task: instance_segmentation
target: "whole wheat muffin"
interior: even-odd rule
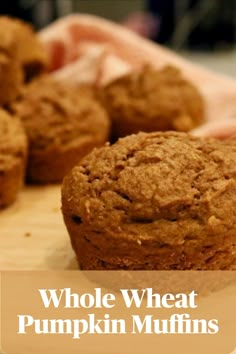
[[[191,137],[184,133],[165,132],[157,133],[141,133],[121,139],[113,145],[94,150],[65,178],[62,190],[62,209],[66,226],[70,235],[72,244],[82,269],[124,269],[139,270],[143,269],[156,270],[178,269],[180,270],[193,269],[197,270],[236,269],[236,145],[214,140],[207,140]]]
[[[29,80],[45,71],[47,67],[47,57],[43,47],[33,30],[31,26],[19,20],[4,16],[0,16],[0,80],[1,84],[0,99],[0,105],[6,105],[13,101],[19,94],[24,83],[29,81]]]
[[[157,70],[147,66],[139,71],[133,72],[110,83],[102,90],[101,95],[102,100],[109,114],[113,124],[112,128],[114,139],[124,136],[142,131],[146,132],[171,130],[187,132],[202,123],[204,119],[204,103],[202,98],[196,87],[191,83],[182,77],[181,73],[177,68],[170,66],[165,67],[161,70]]]
[[[44,183],[50,183],[61,182],[63,178],[76,163],[96,146],[100,146],[106,142],[109,136],[110,128],[110,123],[106,112],[86,91],[83,95],[82,89],[77,90],[76,88],[53,80],[46,76],[42,78],[34,81],[25,88],[23,95],[12,107],[15,114],[21,118],[29,140],[29,156],[27,170],[27,178],[29,182]]]
[[[24,180],[25,170],[27,151],[27,141],[25,133],[20,120],[15,117],[10,116],[8,113],[1,109],[0,110],[0,208],[7,206],[12,203],[15,199],[19,190],[22,186]]]
[[[10,58],[7,54],[1,52],[1,47],[0,50],[0,80],[1,84],[0,95],[0,105],[6,105],[13,101],[20,93],[23,83],[23,73],[18,63]]]

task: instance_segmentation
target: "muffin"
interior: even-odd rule
[[[23,73],[20,67],[17,62],[12,60],[8,55],[3,52],[1,52],[1,41],[0,44],[0,80],[1,84],[0,95],[0,105],[6,105],[13,101],[20,93],[23,83]]]
[[[27,149],[27,140],[22,126],[20,121],[15,117],[10,116],[9,114],[2,109],[0,109],[0,209],[9,205],[15,200],[19,190],[22,186],[24,178],[26,161]]]
[[[101,99],[109,114],[112,121],[112,128],[114,139],[142,131],[146,132],[171,130],[178,131],[187,132],[202,123],[204,119],[204,101],[197,89],[194,85],[182,77],[181,73],[177,68],[170,66],[166,66],[161,70],[157,70],[146,65],[142,70],[134,72],[118,79],[105,86],[101,93]]]
[[[21,118],[24,127],[29,140],[29,156],[27,170],[27,181],[37,183],[52,183],[61,182],[63,178],[76,163],[96,146],[101,146],[109,138],[110,124],[109,119],[104,109],[86,92],[83,95],[83,90],[55,81],[46,76],[42,78],[34,81],[26,87],[22,96],[11,108],[15,114]]]
[[[30,81],[32,78],[37,76],[46,70],[47,66],[47,57],[42,45],[38,39],[31,26],[19,20],[4,16],[0,16],[0,78],[1,84],[0,101],[0,105],[7,105],[18,96],[24,83]]]
[[[89,270],[117,270],[121,269],[140,270],[209,270],[236,269],[236,145],[215,140],[196,138],[180,132],[157,132],[153,133],[141,133],[121,139],[113,145],[93,150],[64,180],[62,191],[62,209],[66,225],[81,268]]]

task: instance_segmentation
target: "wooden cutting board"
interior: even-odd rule
[[[48,187],[27,187],[22,191],[17,200],[12,206],[0,212],[0,270],[59,270],[78,269],[73,251],[72,251],[68,234],[64,225],[60,208],[61,208],[60,186],[50,186]]]

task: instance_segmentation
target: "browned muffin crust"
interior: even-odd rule
[[[77,89],[62,83],[54,81],[48,77],[44,77],[31,83],[26,89],[20,100],[13,105],[12,109],[21,119],[25,128],[29,141],[29,158],[27,170],[27,178],[30,182],[43,183],[48,183],[61,182],[63,178],[76,163],[96,146],[100,146],[109,139],[110,124],[109,119],[104,109],[85,92],[83,95],[82,89]]]
[[[19,94],[24,83],[46,70],[47,66],[47,58],[46,53],[42,45],[38,39],[31,26],[22,21],[5,16],[0,16],[0,80],[1,84],[0,99],[0,105],[6,105],[13,101]]]
[[[0,19],[0,27],[3,33],[7,31],[6,36],[10,37],[15,43],[15,52],[14,54],[16,58],[21,64],[23,67],[25,81],[27,81],[33,77],[43,72],[47,69],[48,65],[48,60],[46,52],[42,44],[37,37],[32,26],[18,19],[11,18],[3,15]]]
[[[11,116],[6,112],[0,108],[0,208],[7,206],[12,203],[15,199],[19,190],[22,186],[24,180],[26,160],[27,150],[27,141],[26,136],[21,123],[19,119]]]
[[[1,84],[0,95],[0,105],[5,105],[13,101],[20,93],[23,83],[23,74],[21,69],[18,63],[10,57],[1,51],[1,47],[0,50],[0,80]]]
[[[95,150],[84,159],[64,180],[62,191],[62,209],[66,226],[70,235],[72,244],[82,269],[148,269],[152,270],[183,269],[209,270],[218,269],[236,269],[236,145],[214,140],[207,140],[191,137],[184,133],[165,132],[167,133],[142,133],[121,139],[116,144]]]
[[[146,132],[171,130],[187,132],[202,123],[204,116],[204,104],[203,99],[195,86],[184,78],[176,67],[166,66],[161,70],[157,70],[147,66],[140,71],[134,72],[118,79],[107,85],[101,93],[102,100],[110,115],[113,125],[113,134],[115,138],[124,136],[142,131]]]

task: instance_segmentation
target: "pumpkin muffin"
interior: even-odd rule
[[[177,68],[170,66],[166,66],[161,70],[157,70],[149,66],[145,66],[142,70],[133,72],[110,83],[101,91],[101,98],[111,118],[113,135],[114,139],[142,131],[146,132],[159,131],[166,131],[170,130],[187,132],[202,123],[204,119],[204,103],[203,99],[195,86],[184,78],[181,73]]]
[[[141,133],[121,139],[113,145],[94,150],[65,178],[62,190],[62,209],[66,225],[81,268],[89,270],[117,270],[121,269],[140,270],[213,270],[236,270],[236,145],[212,139],[206,140],[175,132],[157,132],[153,133]]]
[[[6,112],[2,109],[0,109],[0,209],[9,205],[15,200],[18,193],[22,186],[24,180],[25,170],[27,151],[27,141],[25,133],[21,123],[16,117],[12,117]]]
[[[110,122],[106,112],[87,92],[67,84],[55,81],[49,77],[45,77],[35,80],[25,88],[24,92],[21,97],[12,107],[15,114],[20,117],[29,140],[29,156],[27,170],[27,181],[37,183],[52,183],[61,182],[63,178],[70,170],[75,165],[88,153],[95,147],[103,145],[109,139],[110,127]]]
[[[33,30],[31,26],[22,21],[5,16],[0,16],[0,78],[1,84],[0,101],[0,105],[6,105],[13,101],[19,94],[24,83],[29,81],[46,70],[47,66],[47,57],[43,47]]]

